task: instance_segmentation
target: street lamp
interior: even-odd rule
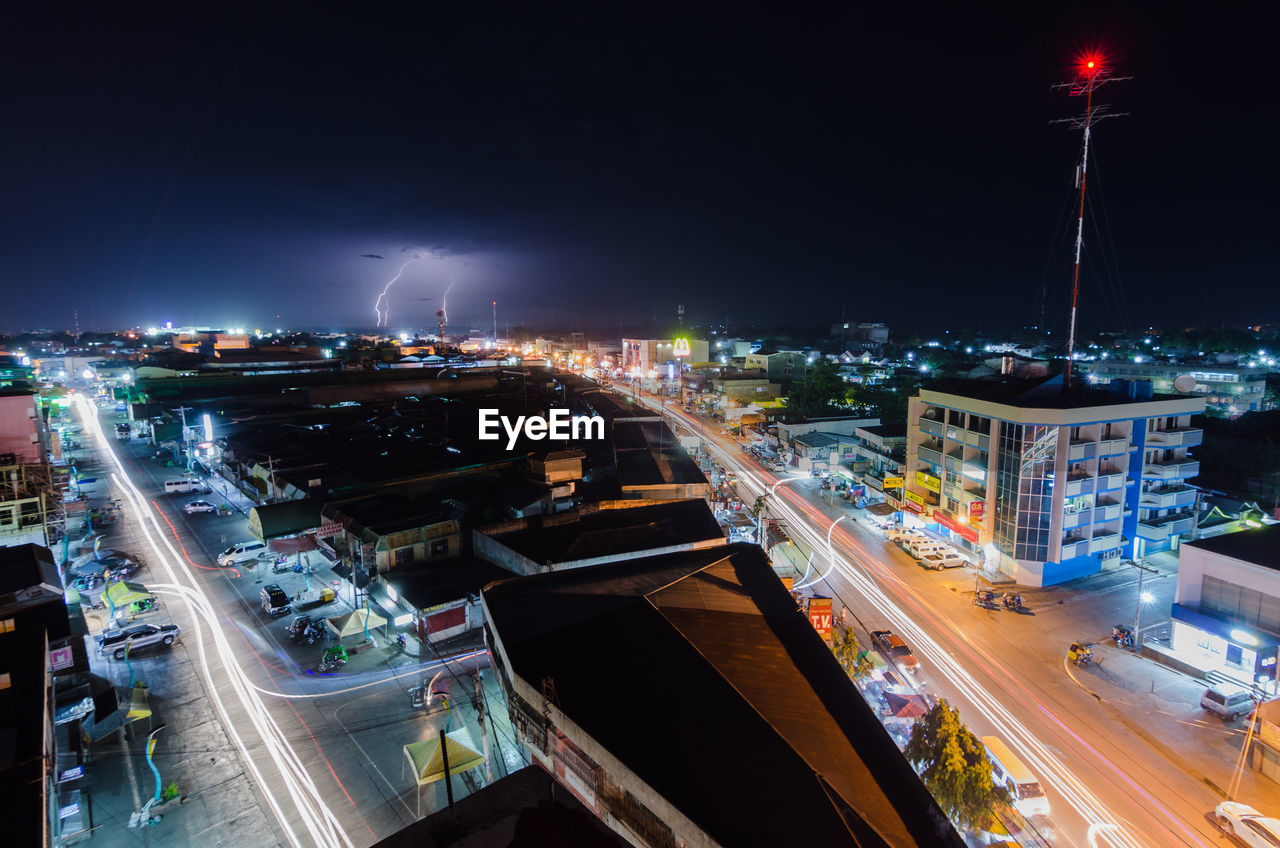
[[[1154,597],[1151,593],[1140,590],[1136,607],[1135,612],[1134,641],[1135,640],[1134,648],[1135,652],[1141,653],[1140,630],[1140,619],[1143,606],[1148,605],[1154,602]],[[1142,572],[1140,570],[1140,581]]]
[[[155,736],[167,726],[163,723],[156,727],[148,736],[145,743],[145,759],[155,778],[155,788],[153,797],[148,800],[138,812],[131,815],[130,827],[150,825],[158,823],[160,816],[152,817],[151,812],[152,807],[160,802],[162,797],[162,785],[161,776],[153,761],[153,754],[156,743]]]

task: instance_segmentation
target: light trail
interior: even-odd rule
[[[923,608],[905,584],[886,570],[873,555],[843,531],[838,545],[847,558],[838,556],[831,541],[834,522],[826,531],[833,561],[841,576],[926,658],[935,669],[987,720],[1034,770],[1085,821],[1088,845],[1116,848],[1143,848],[1146,844],[1111,812],[1107,805],[1064,764],[1062,760],[1005,707],[998,694],[989,691],[924,630],[867,575],[866,571],[876,572],[906,590],[905,597],[921,613],[943,626],[931,609]],[[771,507],[781,513],[795,533],[815,547],[823,541],[814,526],[830,519],[792,490],[785,490],[783,497],[771,501]],[[698,435],[726,466],[737,467],[739,480],[747,483],[754,492],[773,494],[780,485],[798,478],[778,478],[741,460],[703,432]],[[1159,803],[1099,752],[1086,746],[1104,768],[1118,775],[1141,794],[1166,821],[1161,823],[1177,834],[1187,845],[1210,846],[1165,806]],[[685,415],[641,398],[646,404],[684,422]],[[1034,706],[1066,729],[1053,714],[1037,701]],[[1000,666],[988,664],[994,673]],[[685,420],[686,429],[696,432]]]
[[[222,720],[223,728],[232,740],[291,846],[300,847],[309,844],[330,848],[354,848],[354,844],[322,797],[285,735],[257,695],[220,626],[215,608],[161,527],[155,513],[126,472],[118,456],[113,452],[98,420],[96,407],[78,394],[78,410],[85,430],[98,439],[99,447],[117,468],[110,476],[136,510],[131,514],[156,557],[154,561],[162,566],[172,582],[155,585],[161,591],[179,596],[195,625],[196,649],[208,692]],[[206,627],[227,685],[234,692],[261,744],[278,773],[278,779],[268,779],[243,738],[222,696],[220,682],[216,680],[206,645]],[[291,823],[273,787],[283,784],[296,812],[311,839],[307,843]]]
[[[388,298],[388,293],[392,285],[400,279],[406,267],[422,258],[422,254],[416,254],[401,265],[395,276],[387,282],[375,302],[374,308],[377,319],[377,327],[385,327],[389,318],[390,308],[388,299],[384,312],[382,308],[383,301]]]

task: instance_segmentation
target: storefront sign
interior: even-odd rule
[[[902,505],[909,511],[919,514],[923,512],[923,507],[913,502],[907,501]]]
[[[687,357],[691,355],[691,350],[689,340],[685,338],[676,338],[674,342],[673,356],[678,357]]]
[[[940,493],[941,482],[939,478],[933,476],[923,471],[916,471],[916,477],[917,483],[921,486],[935,493]]]
[[[903,488],[904,480],[902,476],[885,476],[883,482],[884,488]]]
[[[977,531],[956,521],[941,511],[935,511],[933,518],[940,524],[971,542],[977,543],[979,536]]]
[[[833,617],[832,598],[812,597],[809,603],[809,616],[811,623],[820,636],[826,641],[830,642],[832,634],[832,621]]]
[[[71,647],[62,647],[50,650],[49,654],[50,662],[50,666],[53,671],[59,671],[74,666],[74,656]]]
[[[907,501],[912,502],[922,507],[925,502],[922,496],[917,493],[910,491],[904,493]]]
[[[968,507],[969,517],[969,522],[976,522],[981,521],[985,513],[985,501],[979,500],[971,502]]]
[[[322,539],[340,535],[343,531],[343,527],[340,523],[322,524],[315,532],[316,537]]]

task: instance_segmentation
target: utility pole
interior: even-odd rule
[[[494,344],[496,348],[498,337],[496,310],[496,300],[492,301],[493,313],[493,322]]]
[[[1065,371],[1063,385],[1064,395],[1070,392],[1073,364],[1079,293],[1079,283],[1083,237],[1083,225],[1085,208],[1087,165],[1092,125],[1107,117],[1116,117],[1126,113],[1111,113],[1107,105],[1095,105],[1093,96],[1096,89],[1108,82],[1125,80],[1130,78],[1110,76],[1105,69],[1103,57],[1095,53],[1089,53],[1079,58],[1076,77],[1073,81],[1054,86],[1054,88],[1067,88],[1071,96],[1085,95],[1086,99],[1086,108],[1082,116],[1057,120],[1050,123],[1068,123],[1072,129],[1081,129],[1083,133],[1082,151],[1080,163],[1077,169],[1077,186],[1079,190],[1077,229],[1074,250],[1074,263]]]

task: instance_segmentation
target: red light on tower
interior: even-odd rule
[[[1082,77],[1094,77],[1101,73],[1103,68],[1103,59],[1101,55],[1095,52],[1089,52],[1079,57],[1077,64],[1078,75]]]

